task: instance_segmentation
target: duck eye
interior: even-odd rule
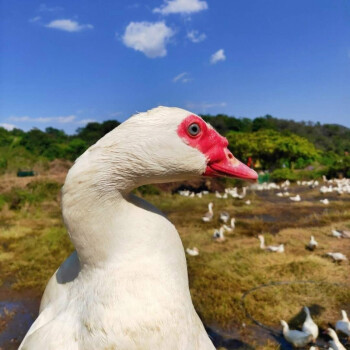
[[[194,123],[193,122],[190,126],[189,124],[188,131],[191,136],[196,136],[200,133],[201,129],[199,125],[200,124]]]

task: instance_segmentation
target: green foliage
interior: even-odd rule
[[[342,158],[338,159],[334,164],[329,167],[327,174],[328,177],[350,177],[350,155],[347,155]]]
[[[231,151],[237,158],[247,162],[248,157],[252,157],[253,161],[259,161],[264,169],[273,169],[285,166],[293,167],[293,163],[298,162],[299,165],[301,162],[305,165],[310,164],[318,156],[318,152],[312,144],[305,139],[293,134],[285,135],[272,130],[261,130],[254,133],[248,133],[230,132],[226,135],[229,141]]]
[[[135,193],[142,196],[147,195],[158,195],[161,193],[159,189],[159,188],[155,187],[157,186],[151,185],[145,185],[138,187],[135,191]]]
[[[109,120],[102,123],[93,122],[89,123],[84,127],[77,130],[77,137],[81,139],[86,142],[87,145],[89,146],[93,144],[99,140],[99,139],[112,130],[120,124],[118,121],[114,120]]]
[[[287,168],[283,168],[281,169],[275,169],[271,174],[271,179],[274,181],[278,182],[287,180],[292,181],[296,181],[298,178],[296,172],[291,169]]]
[[[209,122],[220,132],[225,134],[230,131],[251,132],[255,132],[261,130],[274,130],[283,133],[291,133],[305,138],[310,142],[314,144],[316,148],[326,152],[331,151],[343,156],[345,151],[350,152],[350,129],[340,125],[330,124],[321,125],[320,123],[304,122],[298,122],[291,120],[279,119],[268,115],[251,120],[247,118],[240,118],[230,117],[220,114],[216,116],[204,115],[202,117]]]
[[[66,156],[69,160],[73,160],[75,159],[83,153],[88,147],[87,148],[87,143],[83,140],[79,138],[73,138],[69,143],[67,148],[65,152]]]

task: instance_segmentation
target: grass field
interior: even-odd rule
[[[278,198],[274,191],[249,192],[245,200],[231,199],[218,199],[212,194],[199,198],[191,198],[165,193],[158,195],[143,195],[146,199],[165,212],[178,229],[185,248],[196,246],[200,251],[199,257],[188,256],[188,267],[191,291],[195,308],[213,336],[218,347],[230,349],[277,349],[281,346],[271,334],[255,324],[247,315],[247,311],[256,320],[273,330],[280,331],[279,320],[284,318],[292,328],[301,326],[304,316],[301,311],[304,305],[309,306],[314,319],[320,327],[325,328],[340,318],[340,310],[345,309],[350,313],[350,266],[348,262],[338,265],[324,255],[329,251],[339,251],[350,257],[350,239],[337,239],[331,236],[331,228],[350,229],[350,195],[328,194],[329,206],[321,204],[318,200],[325,197],[320,195],[318,189],[293,186],[289,189],[291,194],[300,193],[302,202],[294,203],[287,198]],[[6,333],[17,313],[6,307],[6,302],[32,301],[30,307],[27,303],[21,304],[20,312],[34,314],[47,280],[73,249],[61,220],[59,189],[63,180],[62,176],[53,178],[40,177],[28,180],[3,178],[0,199],[0,275],[1,285],[0,335]],[[226,241],[219,243],[212,240],[213,229],[221,227],[218,213],[222,210],[228,211],[236,220],[236,228],[232,233],[226,234]],[[260,249],[257,234],[265,234],[267,244],[285,244],[285,254],[270,253]],[[201,217],[207,210],[207,205],[211,200],[214,204],[214,220],[208,223],[201,222]],[[310,239],[313,234],[320,246],[312,253],[304,247]],[[245,309],[242,305],[242,295],[257,287],[279,281],[290,282],[290,284],[270,285],[254,290],[245,297]],[[19,343],[22,334],[18,334],[6,349]],[[0,347],[10,340],[0,336]],[[243,204],[246,199],[251,199],[251,205]],[[297,281],[311,281],[311,283],[292,283]]]

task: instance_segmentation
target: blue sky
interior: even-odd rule
[[[113,119],[124,120],[134,113],[160,105],[183,107],[197,113],[224,113],[238,117],[255,117],[268,114],[281,118],[343,124],[350,127],[350,2],[345,0],[154,0],[145,1],[107,0],[103,1],[81,0],[26,1],[20,0],[1,0],[0,124],[9,128],[14,126],[27,130],[33,127],[43,128],[53,126],[71,133],[88,121]]]

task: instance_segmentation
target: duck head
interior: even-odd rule
[[[234,177],[249,180],[256,180],[258,176],[256,172],[236,159],[228,149],[228,141],[197,115],[183,109],[170,107],[158,107],[144,113],[140,113],[133,116],[99,140],[96,144],[90,147],[77,161],[78,166],[73,166],[69,175],[82,181],[82,176],[94,182],[93,188],[97,189],[99,193],[112,193],[114,189],[128,192],[134,188],[147,184],[177,181],[203,176],[213,177],[220,176]]]
[[[217,131],[198,116],[191,113],[184,118],[177,128],[177,133],[182,140],[189,146],[198,150],[206,158],[205,171],[201,174],[204,176],[214,177],[221,176],[232,177],[249,180],[256,180],[258,176],[256,172],[235,158],[232,153],[228,150],[228,142],[226,138],[220,135]]]

